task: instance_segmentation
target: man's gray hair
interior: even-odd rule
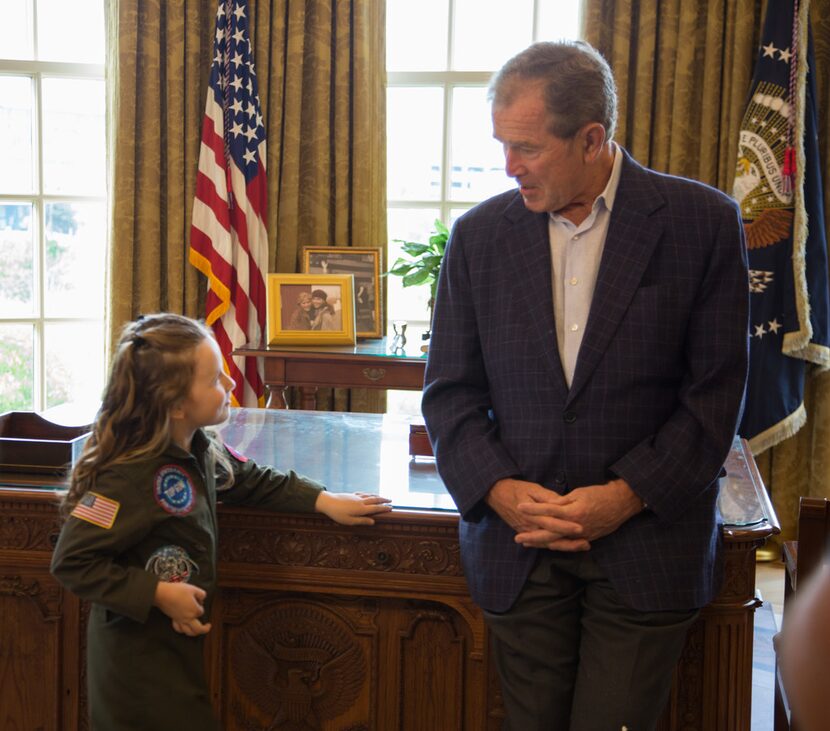
[[[603,125],[608,141],[612,138],[615,130],[617,114],[617,98],[614,78],[608,63],[593,47],[582,41],[536,42],[506,62],[490,81],[487,98],[496,106],[508,106],[513,100],[531,82],[540,82],[544,90],[545,105],[552,118],[550,132],[563,139],[571,139],[586,123],[597,122]]]

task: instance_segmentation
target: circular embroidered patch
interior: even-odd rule
[[[194,495],[190,478],[186,472],[176,465],[167,465],[160,468],[156,474],[154,482],[154,496],[156,501],[162,509],[169,513],[179,515],[186,515],[192,510],[194,502]]]
[[[187,583],[194,573],[198,573],[198,566],[181,546],[169,545],[160,548],[153,552],[147,562],[144,569],[158,576],[160,581],[171,583]]]

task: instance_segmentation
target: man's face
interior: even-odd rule
[[[494,137],[504,148],[506,173],[518,182],[521,195],[527,208],[535,212],[564,211],[576,201],[584,185],[585,167],[579,144],[580,134],[571,139],[561,139],[549,131],[551,119],[544,105],[541,84],[531,84],[517,94],[509,104],[492,107]]]

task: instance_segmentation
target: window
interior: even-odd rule
[[[4,31],[0,36],[0,265],[0,410],[40,410],[72,401],[93,401],[99,399],[104,379],[104,334],[106,238],[107,234],[103,0],[0,0]]]
[[[549,2],[542,0],[387,0],[387,181],[389,246],[386,258],[390,266],[400,254],[400,247],[394,240],[427,241],[437,217],[450,227],[461,213],[490,196],[515,186],[505,174],[502,148],[493,138],[486,89],[491,76],[507,59],[534,41],[578,37],[580,0]],[[429,290],[426,286],[403,288],[400,277],[389,276],[387,321],[406,320],[408,345],[427,328]],[[389,392],[389,412],[419,413],[420,395],[409,392]]]

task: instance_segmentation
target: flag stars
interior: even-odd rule
[[[243,42],[244,38],[244,34],[242,30],[241,29],[237,29],[237,31],[233,34],[233,38],[236,43],[238,44]]]
[[[755,337],[762,338],[767,332],[763,324],[762,324],[755,326]]]
[[[776,48],[772,42],[770,42],[769,45],[762,47],[764,52],[763,57],[775,58],[775,54],[779,49]]]
[[[245,134],[245,132],[242,125],[236,122],[235,121],[230,131],[230,133],[234,135],[234,138],[241,134]]]
[[[768,323],[768,332],[772,334],[777,334],[777,332],[782,326],[777,320],[776,318]]]
[[[236,66],[237,70],[239,66],[243,63],[243,59],[242,55],[237,52],[237,54],[236,52],[231,60],[231,62]]]
[[[245,159],[246,164],[253,164],[256,159],[256,155],[254,150],[246,150],[243,155],[244,161]]]
[[[236,17],[237,21],[237,23],[240,19],[245,18],[245,13],[244,8],[240,7],[242,6],[237,6],[233,13]]]
[[[779,60],[780,60],[788,64],[792,55],[789,48],[785,49],[779,49]]]
[[[243,111],[241,99],[240,101],[237,97],[230,106],[230,107],[236,115]]]

